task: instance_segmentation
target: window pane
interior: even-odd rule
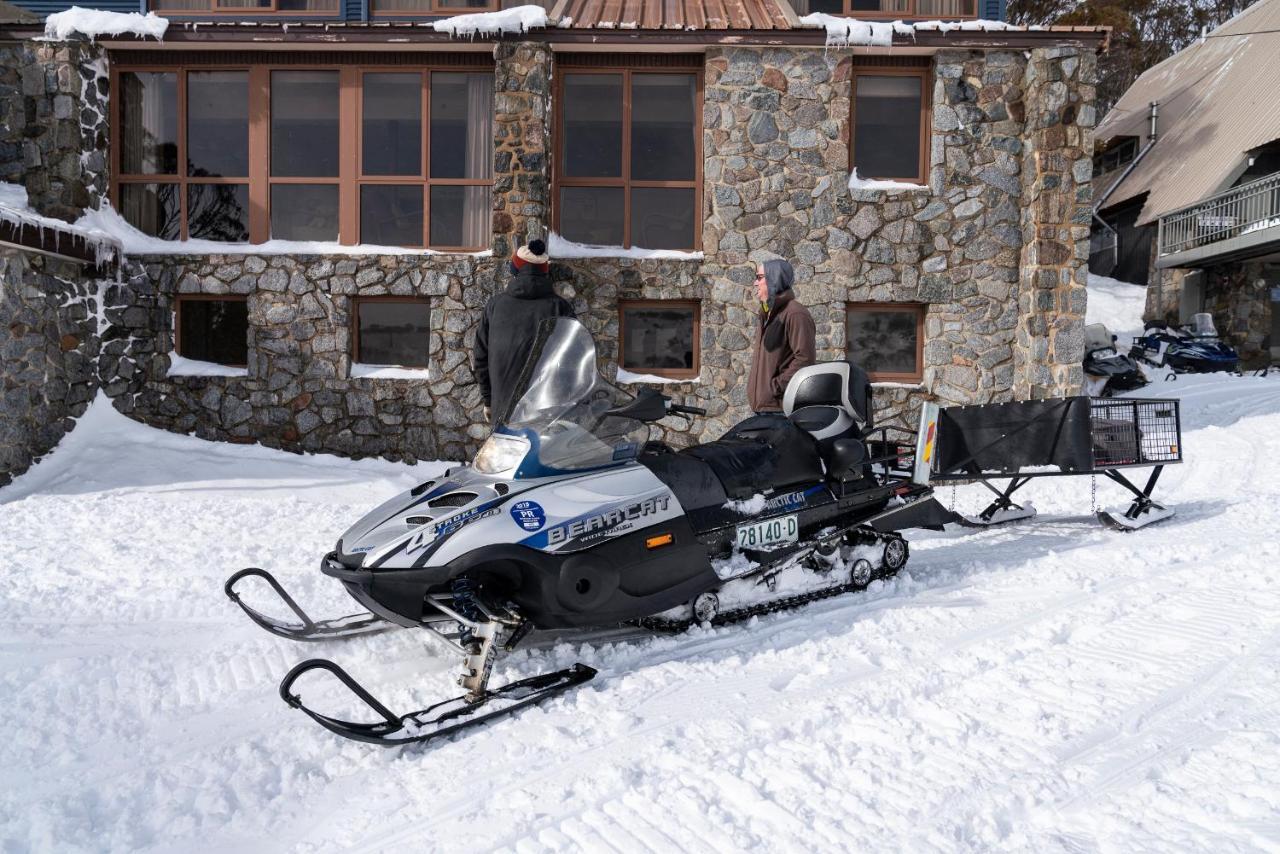
[[[248,177],[248,73],[243,71],[189,71],[187,77],[187,174],[191,176],[214,177]]]
[[[489,247],[491,239],[492,186],[433,186],[430,191],[430,238],[429,245],[433,247],[480,248]]]
[[[622,188],[600,188],[562,187],[559,219],[561,236],[574,242],[605,246],[622,246],[624,238],[624,192]]]
[[[418,73],[368,73],[363,76],[362,120],[362,153],[363,173],[367,175],[421,175],[422,163],[421,147],[422,75]]]
[[[171,11],[180,12],[194,10],[209,10],[211,7],[211,0],[158,0],[150,6],[152,10],[161,13]]]
[[[880,311],[861,309],[849,309],[847,317],[847,353],[850,360],[872,373],[918,374],[921,370],[917,360],[917,313],[913,310]]]
[[[357,305],[358,327],[358,350],[356,361],[362,364],[426,367],[428,362],[430,327],[430,305],[427,301],[404,302],[359,301]]]
[[[336,177],[338,173],[339,145],[339,77],[337,71],[273,71],[271,75],[271,173],[276,177]]]
[[[622,312],[623,328],[622,368],[633,371],[666,370],[691,370],[696,367],[694,362],[695,310],[693,306],[660,306],[624,307]]]
[[[631,192],[631,246],[652,249],[676,249],[689,250],[694,248],[695,192],[693,188],[633,188]]]
[[[976,15],[974,0],[917,0],[917,17],[942,18],[971,17]]]
[[[431,76],[431,113],[430,122],[431,144],[431,175],[435,178],[490,179],[493,173],[493,73],[455,73],[433,72]]]
[[[623,76],[618,74],[567,74],[564,85],[563,121],[565,164],[565,175],[573,177],[622,177],[622,144]]]
[[[338,12],[338,0],[277,0],[276,8],[281,11],[307,11],[314,12],[319,11]]]
[[[420,184],[411,186],[393,185],[366,185],[361,188],[361,220],[360,243],[390,246],[421,246],[423,239],[423,189]]]
[[[632,78],[631,175],[632,180],[695,180],[695,141],[696,79],[692,74],[634,74]]]
[[[851,0],[851,10],[856,13],[861,12],[886,13],[910,14],[909,0]],[[950,2],[950,0],[943,0],[943,2]]]
[[[215,0],[216,7],[222,9],[270,9],[271,4],[269,0]]]
[[[247,300],[180,299],[178,305],[178,318],[179,326],[177,343],[179,355],[190,359],[244,367],[247,363]]]
[[[339,189],[337,185],[313,185],[289,184],[272,186],[270,197],[271,238],[278,239],[313,241],[336,241],[338,237],[338,209]]]
[[[179,186],[175,184],[119,184],[120,213],[126,221],[146,234],[166,240],[180,240]]]
[[[878,76],[860,75],[856,77],[855,130],[855,163],[860,177],[883,179],[920,177],[920,150],[922,78],[917,76]]]
[[[247,242],[249,238],[248,229],[249,194],[247,185],[229,185],[189,184],[187,189],[188,237],[194,239],[205,239],[232,242]]]
[[[176,174],[178,161],[177,144],[177,91],[176,74],[171,72],[124,72],[119,76],[121,101],[120,118],[121,169],[123,174]]]
[[[821,13],[839,15],[844,15],[844,5],[843,0],[808,0],[807,6],[805,0],[794,0],[793,5],[798,15],[804,15],[814,13]]]
[[[487,8],[490,4],[491,0],[439,0],[438,5],[443,8],[474,9],[480,9]]]

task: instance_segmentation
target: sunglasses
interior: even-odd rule
[[[762,273],[755,276],[755,280],[762,280],[766,279],[766,275]]]

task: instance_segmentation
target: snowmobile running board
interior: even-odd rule
[[[353,740],[389,747],[423,743],[445,738],[462,730],[478,726],[551,698],[592,679],[598,673],[594,668],[578,663],[560,671],[529,677],[483,693],[480,697],[473,699],[466,695],[437,703],[425,709],[401,715],[393,713],[335,663],[320,658],[299,663],[285,677],[280,686],[280,695],[287,704],[302,711],[331,732]],[[384,720],[373,723],[349,722],[322,714],[306,706],[293,690],[294,683],[301,675],[314,670],[325,670],[334,675],[362,702]],[[487,713],[475,715],[488,707]]]
[[[979,482],[995,493],[995,498],[977,517],[963,517],[962,525],[985,527],[1035,516],[1033,505],[1013,503],[1012,495],[1035,478],[1101,474],[1127,489],[1134,497],[1127,509],[1096,511],[1099,521],[1117,530],[1131,531],[1174,516],[1173,510],[1153,501],[1151,495],[1165,465],[1182,462],[1179,400],[1077,397],[941,408],[932,403],[924,405],[917,458],[916,483]],[[1119,469],[1139,466],[1154,468],[1143,489],[1128,480]],[[1010,480],[1004,490],[990,484],[990,478],[1006,477]]]
[[[315,621],[305,612],[270,573],[260,568],[250,567],[236,572],[225,582],[224,589],[225,594],[242,609],[253,622],[274,635],[296,641],[313,642],[379,633],[397,627],[372,613],[355,614],[327,620]],[[234,588],[239,581],[251,576],[265,580],[283,602],[301,620],[300,624],[285,623],[261,613],[244,602]]]

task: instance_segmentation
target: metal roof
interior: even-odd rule
[[[1099,144],[1122,136],[1147,137],[1149,102],[1159,102],[1158,138],[1151,150],[1106,200],[1107,208],[1149,192],[1137,224],[1149,224],[1165,214],[1181,209],[1230,186],[1245,166],[1245,152],[1280,138],[1280,0],[1260,0],[1201,40],[1144,73],[1108,113],[1095,132]]]
[[[560,20],[559,26],[580,29],[606,29],[785,30],[799,28],[797,17],[787,0],[560,0],[551,14],[552,20]]]

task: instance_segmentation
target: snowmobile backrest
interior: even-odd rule
[[[1084,330],[1084,350],[1086,355],[1097,350],[1114,348],[1115,345],[1109,332],[1104,324],[1088,324]]]
[[[858,366],[844,361],[818,363],[801,368],[791,379],[784,394],[782,411],[789,417],[802,408],[819,406],[836,407],[864,429],[870,427],[872,419],[871,388],[866,372]]]

